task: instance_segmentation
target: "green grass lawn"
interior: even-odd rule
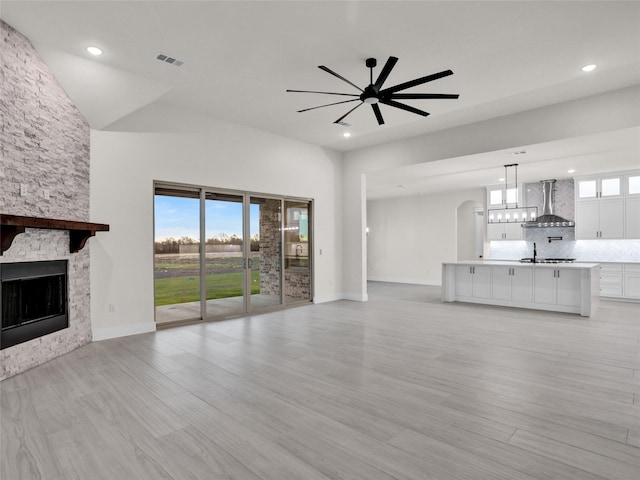
[[[194,276],[190,277],[180,277],[155,279],[155,306],[198,301],[200,299],[199,290],[199,276]],[[238,296],[242,296],[242,285],[243,277],[241,272],[236,273],[230,273],[210,275],[206,276],[206,298],[211,299],[224,298]],[[251,293],[256,294],[260,293],[259,279],[259,271],[252,271]]]

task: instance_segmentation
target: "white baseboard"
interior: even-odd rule
[[[368,295],[366,294],[349,294],[347,293],[343,295],[343,299],[353,301],[364,302],[368,301]]]
[[[368,295],[354,294],[332,294],[334,295],[318,296],[314,297],[313,302],[315,304],[344,300],[363,302],[368,301]]]
[[[93,341],[98,341],[144,333],[155,332],[156,330],[156,326],[155,322],[146,322],[144,323],[140,323],[97,329],[92,332]]]
[[[419,285],[438,286],[442,286],[441,280],[437,281],[421,280],[413,278],[387,277],[379,277],[371,276],[373,277],[368,277],[368,281],[372,281],[394,283],[402,283]]]
[[[314,304],[317,304],[331,302],[340,300],[344,299],[344,295],[340,294],[330,294],[332,295],[314,296],[313,301]]]

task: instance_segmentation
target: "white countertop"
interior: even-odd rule
[[[470,261],[443,262],[443,265],[449,265],[496,266],[513,266],[539,268],[557,268],[580,269],[590,269],[599,266],[599,263],[576,262],[568,263],[524,263],[517,261],[484,260],[468,260]]]
[[[577,260],[573,263],[596,263],[601,264],[605,263],[612,264],[628,264],[633,265],[640,264],[640,261],[630,260],[606,260],[588,259],[586,260]],[[518,263],[520,261],[516,259],[493,258],[486,261],[505,262],[514,262]]]
[[[592,263],[598,263],[603,264],[601,263],[614,264],[623,264],[636,265],[640,265],[640,262],[636,261],[627,261],[623,260],[619,261],[608,260],[604,261],[591,260]]]

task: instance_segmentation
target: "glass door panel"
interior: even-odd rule
[[[205,192],[205,248],[204,257],[206,301],[205,309],[207,318],[214,317],[223,317],[241,314],[245,311],[244,297],[245,271],[243,232],[243,195],[209,192]]]
[[[282,289],[282,253],[281,242],[282,232],[281,228],[282,208],[282,200],[250,196],[250,212],[249,233],[251,242],[250,247],[251,287],[250,310],[256,310],[276,306],[282,303],[281,293]]]
[[[510,205],[519,203],[518,202],[518,189],[516,188],[507,188],[506,193],[506,204]]]
[[[620,196],[621,192],[621,178],[617,177],[618,178],[603,178],[601,181],[601,196],[603,197]]]
[[[311,271],[310,256],[311,250],[310,246],[311,230],[311,201],[299,201],[285,200],[284,205],[284,280],[284,304],[311,301]]]
[[[492,189],[489,193],[489,202],[491,206],[498,205],[503,205],[503,193],[502,189]]]
[[[155,311],[156,323],[160,324],[201,318],[200,303],[200,195],[198,190],[188,190],[170,187],[156,187],[154,199],[154,267]]]
[[[597,185],[596,180],[583,180],[578,182],[578,198],[582,199],[585,198],[597,198]]]

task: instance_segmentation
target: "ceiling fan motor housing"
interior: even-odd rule
[[[370,104],[375,104],[379,102],[379,94],[377,90],[374,85],[370,85],[365,88],[363,92],[360,96],[360,100],[365,103]]]
[[[377,65],[377,60],[374,58],[368,58],[365,63],[366,67],[370,69],[370,85],[365,88],[363,92],[360,96],[360,100],[365,103],[370,104],[376,104],[380,101],[379,94],[379,88],[376,88],[373,82],[373,70]]]

